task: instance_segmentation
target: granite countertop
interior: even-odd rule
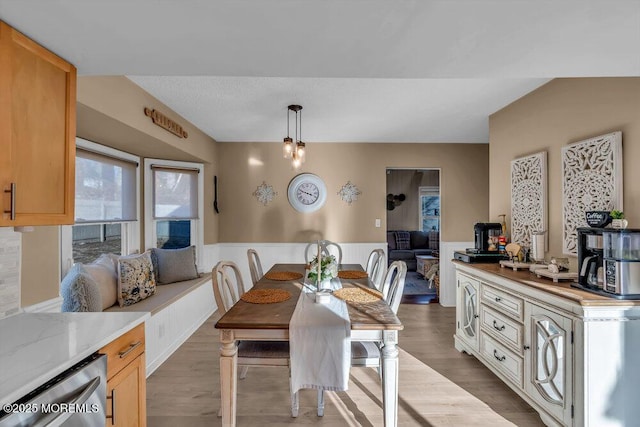
[[[640,306],[640,300],[622,300],[611,297],[603,296],[594,293],[571,287],[571,281],[564,281],[554,282],[550,279],[543,278],[539,278],[533,273],[528,270],[513,271],[513,269],[506,267],[502,267],[497,263],[466,263],[456,260],[452,260],[455,265],[468,268],[492,274],[507,279],[565,298],[572,300],[583,306]]]
[[[104,346],[149,318],[149,312],[97,313],[22,313],[0,320],[0,404],[12,403],[36,388],[97,351]]]

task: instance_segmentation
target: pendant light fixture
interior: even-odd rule
[[[305,144],[301,139],[301,111],[303,107],[299,105],[289,105],[287,112],[287,137],[284,138],[283,145],[283,156],[287,159],[291,159],[293,168],[295,169],[299,168],[305,161]],[[290,115],[292,111],[295,113],[295,131],[294,140],[290,136]]]

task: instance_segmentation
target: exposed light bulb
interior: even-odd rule
[[[305,157],[306,152],[305,147],[305,143],[300,141],[296,145],[296,151],[297,155],[299,158],[301,163],[304,163],[306,159],[306,155]]]
[[[287,137],[285,139],[284,137],[283,150],[283,157],[287,159],[291,158],[294,150],[293,141],[291,138]]]
[[[301,162],[302,163],[300,158],[294,150],[292,158],[292,165],[294,169],[297,169],[301,166]]]

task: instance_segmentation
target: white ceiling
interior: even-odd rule
[[[61,0],[0,0],[0,18],[76,65],[81,75],[126,75],[218,141],[279,141],[286,133],[286,105],[296,103],[303,105],[303,139],[309,142],[488,142],[488,116],[554,77],[619,76],[640,76],[640,0],[471,0],[467,1],[391,0],[137,0],[133,1]]]

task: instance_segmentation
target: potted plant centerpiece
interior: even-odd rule
[[[330,288],[330,280],[338,276],[338,265],[335,256],[331,255],[320,256],[320,266],[318,266],[318,255],[311,261],[308,274],[308,278],[314,283],[315,283],[318,290]]]

